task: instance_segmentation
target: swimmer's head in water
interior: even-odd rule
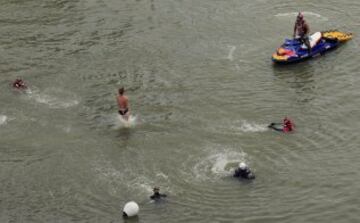
[[[123,86],[122,88],[121,86],[121,89],[120,87],[118,91],[120,95],[123,95],[124,91],[125,91]]]
[[[303,15],[300,11],[297,16],[297,20],[303,20]]]
[[[242,162],[240,163],[239,164],[239,168],[243,170],[246,169],[247,165],[243,162]]]
[[[291,123],[290,119],[287,117],[286,116],[283,120],[284,123]]]
[[[22,89],[26,88],[26,86],[23,80],[21,79],[16,79],[13,83],[13,87],[16,88],[24,88]]]
[[[159,192],[160,188],[158,187],[154,187],[153,190],[153,192]]]

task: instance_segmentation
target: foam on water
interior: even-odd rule
[[[68,125],[57,125],[59,126],[55,126],[57,127],[64,131],[66,133],[70,133],[72,130],[72,126]]]
[[[123,171],[118,170],[112,165],[110,161],[103,159],[105,158],[101,158],[96,160],[92,163],[92,168],[94,172],[95,172],[97,177],[95,178],[98,183],[105,185],[107,185],[109,192],[110,192],[115,196],[120,193],[119,188],[119,184],[121,184],[121,182],[127,182],[126,177]]]
[[[66,108],[74,106],[80,103],[78,100],[74,99],[74,95],[68,93],[62,90],[56,89],[51,89],[52,93],[48,94],[49,93],[44,93],[37,90],[30,90],[30,89],[26,91],[26,92],[29,98],[30,98],[34,100],[39,103],[48,105],[51,108],[59,109],[60,108]]]
[[[145,193],[151,193],[152,191],[153,186],[153,182],[148,178],[144,176],[140,175],[127,182],[129,188],[136,188],[136,189],[141,191]]]
[[[234,128],[243,132],[264,132],[268,130],[267,124],[264,124],[250,123],[245,120],[241,123],[240,127],[236,127]]]
[[[219,150],[211,152],[207,157],[203,158],[196,163],[193,168],[192,171],[195,176],[195,179],[206,180],[211,180],[231,175],[234,169],[238,164],[240,162],[246,162],[246,154],[241,151],[236,151]]]
[[[118,196],[123,193],[123,189],[119,190],[125,185],[129,193],[133,193],[140,197],[148,197],[152,192],[154,186],[158,186],[163,190],[167,192],[172,192],[169,186],[169,181],[168,177],[165,173],[161,172],[156,173],[156,176],[152,177],[143,173],[139,174],[135,171],[134,173],[131,168],[119,169],[115,168],[111,162],[100,155],[101,158],[92,163],[92,169],[96,174],[98,183],[106,185],[108,189],[114,196]]]
[[[115,125],[114,129],[127,128],[131,128],[136,126],[137,122],[137,116],[130,115],[128,119],[129,120],[125,120],[121,115],[116,114],[115,122],[114,120]]]
[[[230,122],[218,124],[216,128],[212,130],[218,133],[219,132],[226,132],[234,134],[241,135],[245,133],[249,133],[264,132],[269,130],[268,125],[269,124],[264,124],[246,121],[247,120],[233,120],[230,124]]]
[[[227,46],[230,48],[227,58],[228,59],[231,61],[233,61],[234,57],[233,59],[233,54],[236,49],[236,46]]]
[[[128,187],[134,189],[147,196],[151,194],[152,194],[154,186],[156,186],[160,187],[162,191],[171,192],[171,190],[169,186],[168,177],[168,176],[161,172],[158,172],[155,177],[150,179],[148,176],[140,175],[133,178],[127,182]]]
[[[0,115],[0,126],[3,125],[5,125],[7,122],[8,117],[5,115]]]
[[[317,18],[322,20],[323,21],[328,21],[328,18],[316,13],[308,11],[303,11],[305,12],[302,12],[304,16],[310,16],[317,17]],[[278,17],[295,17],[297,16],[299,12],[288,12],[286,13],[279,13],[274,16]]]
[[[167,180],[168,178],[169,177],[165,174],[161,172],[160,172],[155,175],[158,177],[160,177]]]

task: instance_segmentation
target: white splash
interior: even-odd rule
[[[231,61],[233,61],[234,57],[233,59],[233,54],[236,49],[236,46],[230,46],[232,45],[228,46],[230,48],[227,58],[228,59]]]
[[[37,102],[49,105],[52,108],[67,108],[78,104],[79,102],[76,100],[62,100],[56,97],[50,95],[42,94],[38,94],[34,95],[34,98]]]
[[[61,128],[64,132],[69,133],[72,131],[72,127],[70,126],[62,126]]]
[[[246,154],[243,152],[227,151],[221,150],[209,155],[209,156],[202,158],[201,161],[197,162],[193,168],[192,171],[196,179],[203,180],[209,180],[227,176],[231,175],[234,169],[238,164],[240,162],[246,162],[245,160]]]
[[[158,177],[160,177],[164,179],[168,179],[168,176],[165,174],[161,172],[160,172],[155,175]]]
[[[32,91],[31,90],[27,91],[29,97],[39,103],[48,105],[51,108],[59,109],[60,108],[66,108],[74,106],[80,103],[79,102],[78,100],[73,99],[74,96],[68,93],[58,89],[53,89],[50,91],[54,94],[59,95],[57,96],[50,94],[40,92],[36,90]]]
[[[0,125],[5,125],[7,122],[8,117],[5,115],[0,115]]]
[[[117,115],[117,120],[115,124],[115,129],[124,128],[131,128],[136,126],[137,122],[137,116],[130,115],[127,120],[122,117],[121,115]]]
[[[328,18],[316,13],[308,11],[303,11],[305,12],[302,12],[304,16],[311,16],[316,17],[322,20],[323,21],[328,21]],[[274,16],[278,17],[295,17],[297,16],[299,12],[289,12],[287,13],[279,13]]]
[[[136,189],[139,190],[145,193],[150,194],[152,191],[152,185],[154,184],[151,180],[144,176],[139,176],[133,179],[134,180],[129,181],[128,185],[134,188],[138,188]]]
[[[148,177],[140,174],[136,174],[130,170],[131,168],[122,169],[118,169],[114,167],[112,163],[108,160],[105,160],[103,156],[101,159],[95,160],[92,164],[94,172],[95,171],[97,178],[96,178],[98,182],[104,184],[108,186],[108,190],[114,195],[118,196],[121,190],[119,185],[126,185],[129,191],[131,191],[135,194],[141,194],[144,196],[151,194],[153,186],[155,185],[155,182]]]
[[[246,121],[242,121],[242,123],[239,127],[235,128],[243,132],[264,132],[268,130],[267,125],[262,124],[250,123]]]

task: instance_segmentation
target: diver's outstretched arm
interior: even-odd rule
[[[281,125],[282,127],[282,123],[272,123],[267,127],[277,131],[283,132],[283,128],[280,128],[276,126]]]

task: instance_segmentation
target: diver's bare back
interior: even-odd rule
[[[119,110],[123,110],[128,109],[128,97],[123,95],[118,95],[117,97],[118,107],[119,105]]]

